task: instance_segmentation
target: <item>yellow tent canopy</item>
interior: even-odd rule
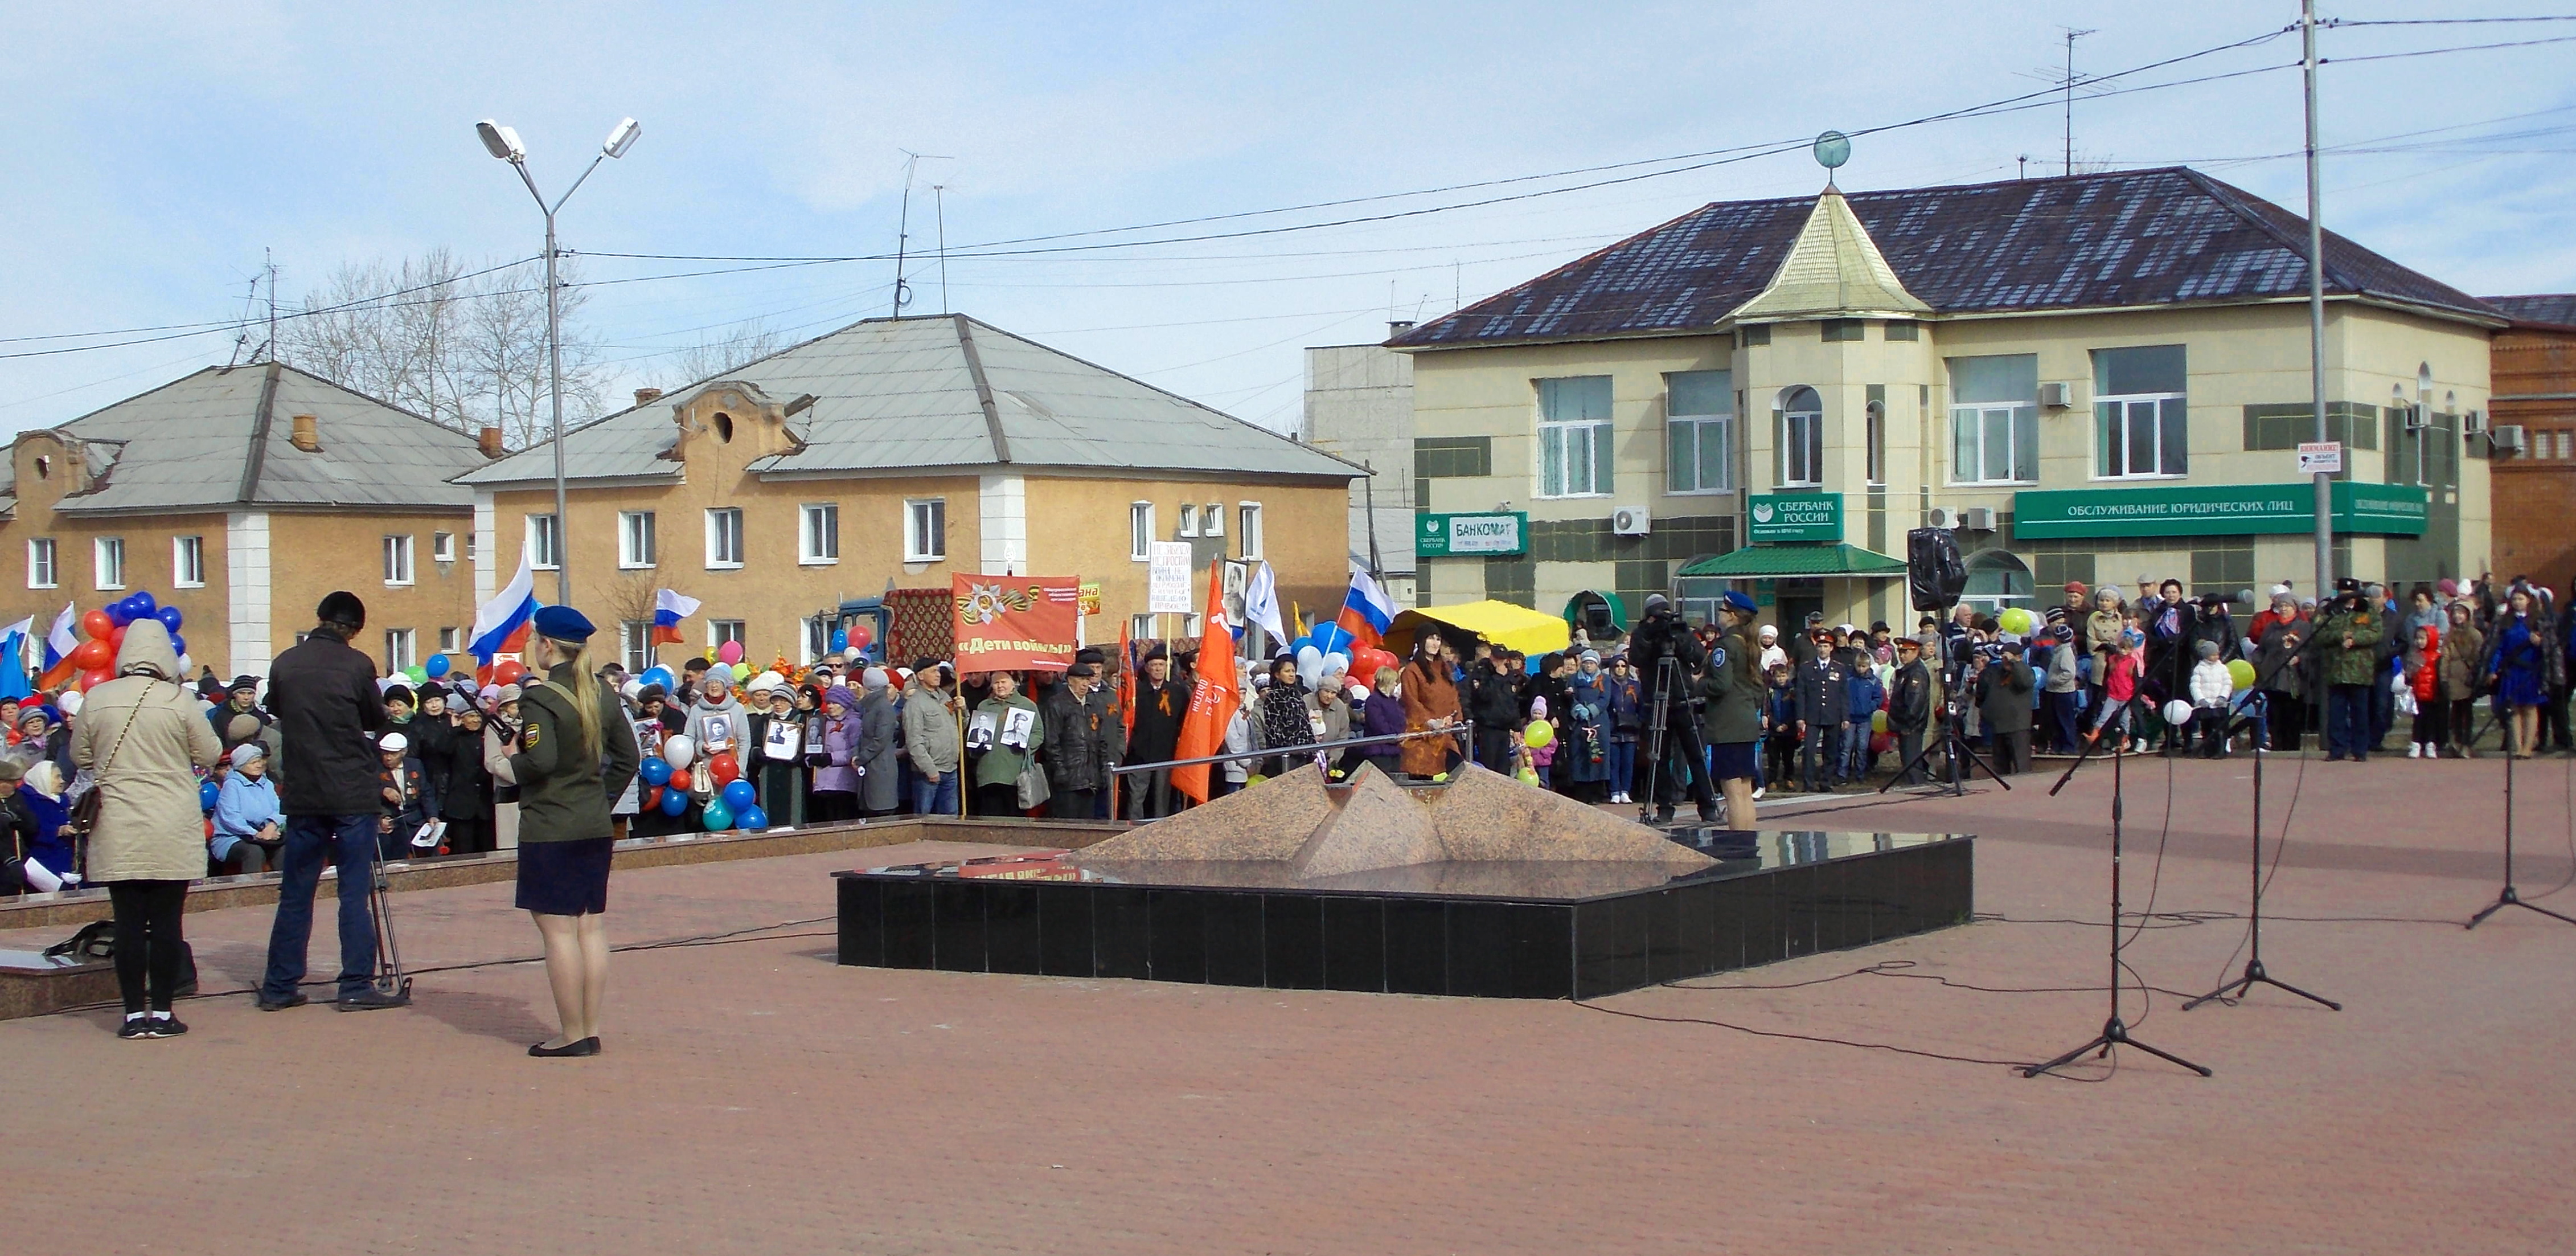
[[[1454,627],[1476,635],[1500,647],[1531,655],[1564,650],[1570,642],[1569,626],[1562,618],[1502,601],[1486,600],[1465,604],[1408,610],[1397,614],[1385,636],[1385,648],[1401,656],[1409,655],[1418,635],[1425,625]]]

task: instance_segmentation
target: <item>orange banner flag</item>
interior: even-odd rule
[[[1226,730],[1240,702],[1234,638],[1225,617],[1222,568],[1211,563],[1202,638],[1190,702],[1179,729],[1174,758],[1187,760],[1222,753]],[[1171,769],[1173,789],[1201,804],[1209,800],[1209,764]]]

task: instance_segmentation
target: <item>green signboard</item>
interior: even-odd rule
[[[2315,527],[2313,486],[2308,481],[2279,484],[2187,486],[2131,489],[2029,490],[2015,494],[2013,533],[2019,538],[2069,538],[2115,536],[2182,536],[2310,533]],[[2341,481],[2331,484],[2332,525],[2335,532],[2415,536],[2426,531],[2429,495],[2423,487]]]
[[[1749,495],[1747,541],[1752,542],[1837,542],[1843,539],[1842,496],[1834,493],[1784,493]]]
[[[1472,514],[1418,514],[1415,537],[1416,551],[1418,557],[1472,556],[1477,557],[1518,555],[1526,552],[1528,540],[1528,515],[1523,512]]]

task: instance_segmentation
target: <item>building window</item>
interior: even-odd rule
[[[653,626],[650,620],[630,620],[621,622],[619,632],[620,653],[625,667],[630,675],[639,675],[653,666],[651,635]]]
[[[1237,536],[1239,549],[1238,556],[1243,559],[1260,559],[1263,555],[1263,506],[1258,503],[1245,502],[1239,505]]]
[[[1882,396],[1873,398],[1866,403],[1865,410],[1866,464],[1865,469],[1866,483],[1873,487],[1883,487],[1886,482],[1886,404]],[[1881,391],[1873,385],[1872,392]]]
[[[173,585],[180,588],[203,588],[205,583],[203,536],[190,535],[173,537]]]
[[[104,591],[121,590],[125,588],[125,552],[122,538],[102,537],[94,539],[94,583],[97,590]]]
[[[416,663],[416,636],[414,628],[387,629],[384,634],[386,667],[389,675],[402,672]]]
[[[1821,339],[1826,342],[1859,342],[1865,338],[1866,322],[1860,319],[1821,319]]]
[[[1883,326],[1883,338],[1888,341],[1918,341],[1920,328],[1918,323],[1907,320],[1889,320]]]
[[[2187,427],[2186,366],[2184,345],[2094,350],[2095,470],[2097,478],[2147,478],[2187,475]]]
[[[1772,341],[1771,326],[1767,324],[1741,327],[1737,333],[1737,347],[1742,348],[1770,345]]]
[[[1200,533],[1198,504],[1184,502],[1179,507],[1178,536],[1185,538],[1197,538]]]
[[[560,567],[561,536],[557,518],[550,513],[526,516],[526,553],[530,567],[541,570],[552,570]]]
[[[455,561],[455,534],[446,532],[432,532],[432,559],[434,563],[447,564]]]
[[[906,501],[905,558],[906,563],[924,563],[945,561],[945,499],[918,499]]]
[[[1676,372],[1667,376],[1667,493],[1723,493],[1732,489],[1731,462],[1733,414],[1731,371]]]
[[[824,565],[837,563],[839,556],[839,512],[837,503],[813,503],[800,506],[800,525],[799,562],[808,565]]]
[[[1951,482],[1957,484],[2037,482],[2037,359],[2035,354],[1950,358],[1947,363],[1953,393]]]
[[[1961,600],[1986,614],[1996,614],[2008,607],[2036,608],[2035,585],[2031,571],[2019,557],[2006,549],[1992,548],[1969,556],[1965,563],[1967,578]]]
[[[730,619],[709,620],[708,648],[719,648],[730,642],[747,642],[744,620]]]
[[[1130,625],[1130,636],[1137,640],[1147,640],[1158,639],[1159,633],[1158,616],[1153,614],[1132,614]]]
[[[479,534],[468,534],[465,538],[465,557],[467,561],[476,561],[479,556]]]
[[[1779,452],[1778,483],[1784,487],[1816,487],[1822,485],[1823,427],[1820,395],[1810,386],[1796,386],[1784,391],[1779,402],[1777,433]]]
[[[31,589],[52,589],[58,587],[56,560],[56,541],[51,538],[31,538],[27,543],[28,566],[27,573],[27,587]]]
[[[1539,380],[1540,497],[1602,496],[1612,492],[1611,379],[1606,375]]]
[[[1225,522],[1222,504],[1213,502],[1205,505],[1201,514],[1202,536],[1219,539],[1225,535]]]
[[[743,519],[741,508],[713,508],[706,511],[705,537],[706,565],[709,569],[737,569],[743,565]]]
[[[383,536],[381,546],[384,584],[389,587],[404,587],[414,583],[414,538],[410,534]]]
[[[657,564],[656,513],[651,511],[619,512],[619,566],[623,569],[651,569]]]
[[[458,634],[459,630],[455,627],[451,626],[438,629],[438,649],[441,654],[453,654],[459,649]]]
[[[1131,549],[1131,560],[1140,562],[1147,561],[1150,556],[1150,546],[1155,538],[1154,517],[1154,507],[1151,502],[1131,502],[1130,515]]]

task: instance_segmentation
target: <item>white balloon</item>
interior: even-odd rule
[[[1320,674],[1323,655],[1319,648],[1309,645],[1298,650],[1296,661],[1301,681],[1311,690]]]
[[[2191,703],[2182,699],[2173,699],[2166,704],[2162,712],[2165,722],[2170,725],[2180,726],[2191,721],[2194,709]]]
[[[1337,651],[1323,655],[1322,671],[1326,673],[1337,672],[1348,674],[1352,662],[1346,653]]]
[[[673,735],[662,744],[662,757],[675,769],[686,769],[694,759],[695,747],[691,739],[684,735]]]
[[[1373,696],[1368,686],[1354,682],[1349,688],[1349,692],[1353,699],[1360,702],[1369,701]]]
[[[54,704],[58,712],[66,718],[77,716],[84,702],[83,694],[75,690],[67,690],[56,697]]]

